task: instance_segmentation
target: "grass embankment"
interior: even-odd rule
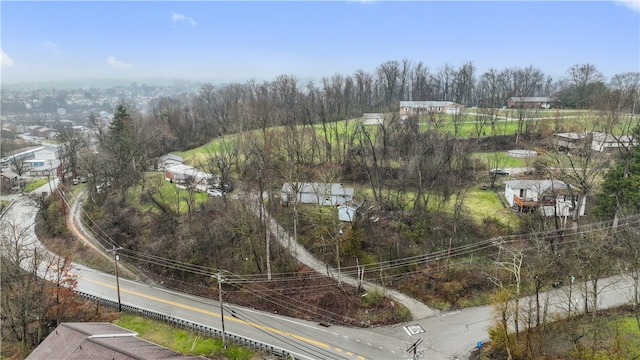
[[[186,189],[178,188],[175,184],[165,180],[163,172],[147,172],[145,175],[145,186],[138,185],[128,190],[127,195],[127,204],[141,211],[150,211],[159,212],[158,207],[151,201],[140,201],[141,196],[150,194],[157,203],[176,214],[183,214],[188,212],[190,206],[196,208],[208,200],[209,196],[204,192],[196,192]]]
[[[138,316],[129,315],[125,315],[114,321],[115,324],[138,333],[138,337],[152,342],[186,355],[194,355],[205,356],[212,359],[228,359],[249,360],[255,358],[256,354],[252,351],[248,349],[229,344],[225,350],[223,346],[222,340],[199,335],[198,333],[174,327],[162,322]]]
[[[640,327],[633,310],[629,306],[615,309],[604,310],[595,314],[586,314],[570,318],[564,319],[522,332],[520,336],[512,338],[512,358],[541,359],[578,359],[619,360],[636,359],[640,358]],[[501,360],[510,358],[503,346],[492,343],[487,343],[479,350],[472,354],[471,359],[478,360],[492,359]]]
[[[44,233],[45,229],[43,229],[42,218],[38,215],[37,222],[36,231],[41,242],[49,249],[60,256],[69,258],[78,263],[104,272],[113,273],[114,267],[110,259],[110,256],[106,256],[83,241],[66,229],[67,226],[66,220],[61,217],[57,220],[59,229],[65,229],[55,236]],[[75,197],[86,188],[86,184],[79,184],[69,188],[72,193],[67,195],[67,203],[73,203]],[[49,212],[57,212],[59,203],[55,202],[49,206]]]
[[[33,191],[46,184],[49,181],[46,179],[39,179],[25,185],[25,187],[24,192],[27,193]]]

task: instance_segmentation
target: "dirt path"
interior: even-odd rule
[[[87,193],[85,189],[78,193],[70,205],[70,209],[67,214],[67,226],[69,230],[77,239],[81,241],[111,262],[113,262],[113,255],[105,251],[106,250],[84,226],[80,220],[80,211],[82,207],[82,203]],[[129,266],[121,260],[119,268],[122,272],[123,276],[138,280],[142,279],[146,281],[147,277],[131,270]]]
[[[381,286],[367,281],[361,282],[354,278],[340,273],[337,269],[329,267],[327,265],[316,258],[302,246],[296,242],[283,227],[278,224],[274,218],[270,217],[263,205],[263,213],[269,221],[269,225],[272,236],[276,238],[280,245],[289,250],[292,255],[299,261],[317,272],[334,278],[340,282],[343,282],[356,287],[360,284],[361,286],[369,291],[377,290],[382,292],[386,295],[405,306],[409,311],[413,319],[416,320],[431,317],[439,314],[439,310],[435,310],[420,302],[404,294],[393,289],[385,288]],[[256,196],[252,196],[249,200],[252,211],[259,217],[261,203]]]

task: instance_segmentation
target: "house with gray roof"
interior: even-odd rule
[[[283,203],[287,204],[295,200],[299,203],[310,204],[316,204],[324,206],[331,206],[342,205],[352,201],[354,192],[354,188],[346,188],[340,183],[290,183],[288,182],[283,184],[281,191],[281,198]]]
[[[137,337],[137,333],[113,324],[105,322],[71,322],[62,323],[50,334],[43,341],[26,359],[33,360],[63,359],[69,360],[104,359],[129,359],[152,360],[160,359],[173,360],[206,360],[206,357],[184,355],[146,340]]]
[[[510,97],[507,101],[507,106],[510,108],[527,108],[532,109],[536,108],[541,109],[560,108],[560,102],[558,98],[554,97]]]
[[[636,146],[638,142],[638,139],[628,135],[614,135],[601,132],[589,131],[585,131],[583,132],[576,132],[558,133],[554,134],[555,141],[559,149],[564,150],[571,150],[585,148],[590,148],[594,151],[603,152],[609,151],[624,147]]]
[[[169,167],[164,170],[165,176],[165,180],[175,183],[178,188],[187,189],[204,192],[212,188],[219,186],[219,179],[216,175],[204,172],[194,167],[184,164],[180,164]]]
[[[577,215],[584,216],[586,208],[586,200],[581,191],[577,188],[560,180],[550,180],[517,180],[505,181],[505,197],[510,207],[517,209],[520,212],[530,212],[538,210],[543,214],[547,216],[572,216],[577,211]]]
[[[438,113],[447,114],[457,114],[462,113],[464,106],[451,101],[400,101],[400,114],[403,119],[409,116]]]
[[[170,167],[183,164],[183,159],[181,156],[169,153],[162,156],[158,159],[157,166],[157,170],[159,171],[163,171]]]

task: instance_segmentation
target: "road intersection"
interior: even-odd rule
[[[457,359],[467,359],[478,343],[488,341],[488,328],[496,321],[490,306],[478,306],[457,311],[437,313],[405,323],[391,326],[368,328],[353,328],[333,325],[329,327],[313,322],[288,317],[248,308],[225,304],[225,325],[229,334],[239,336],[288,350],[295,358],[312,359],[402,359],[411,357],[410,346],[419,342],[423,358],[432,360]],[[120,279],[121,303],[216,328],[221,328],[220,304],[214,300],[182,293],[132,280]],[[94,270],[75,263],[72,268],[78,279],[78,290],[88,294],[114,301],[116,297],[115,280],[113,275]],[[600,280],[599,308],[619,306],[629,302],[633,285],[631,279],[623,275]],[[23,197],[14,197],[14,202],[2,215],[2,221],[11,221],[29,229],[27,243],[44,250],[32,229],[37,211]],[[560,288],[542,294],[542,301],[554,312],[560,313],[567,310],[568,294],[567,288]],[[580,311],[583,301],[572,299],[573,311]],[[579,288],[582,284],[574,284],[574,291]]]

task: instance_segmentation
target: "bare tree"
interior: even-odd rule
[[[453,91],[454,93],[452,100],[466,106],[475,105],[474,101],[475,81],[475,67],[472,62],[467,62],[458,68],[454,75]]]
[[[377,82],[379,88],[379,92],[378,94],[381,100],[381,104],[384,109],[391,109],[396,108],[398,102],[402,95],[400,92],[400,85],[403,81],[406,75],[405,70],[398,61],[389,61],[380,65],[376,70]]]
[[[554,172],[553,177],[560,179],[566,183],[577,187],[578,191],[574,192],[571,186],[567,189],[572,197],[567,200],[571,201],[573,210],[572,215],[573,221],[577,224],[580,215],[580,211],[587,197],[591,196],[592,192],[597,180],[609,165],[609,156],[603,152],[592,149],[593,137],[593,132],[587,129],[588,120],[584,119],[584,131],[580,131],[578,134],[584,137],[577,148],[567,151],[562,151],[558,150],[548,153],[553,162]]]
[[[358,113],[363,113],[372,107],[373,103],[373,93],[374,89],[373,82],[373,76],[361,69],[358,69],[353,75],[355,83],[355,106],[354,111]]]
[[[59,155],[62,165],[62,179],[64,180],[69,171],[75,179],[78,175],[79,166],[78,159],[81,150],[85,148],[88,144],[86,136],[82,133],[71,128],[64,128],[59,133],[58,137],[60,154]]]
[[[602,291],[610,285],[601,286],[600,282],[604,275],[610,273],[614,268],[614,264],[610,258],[611,254],[615,254],[616,243],[611,240],[611,230],[606,227],[601,227],[579,235],[577,240],[571,247],[572,256],[576,259],[576,272],[581,275],[583,281],[583,293],[584,309],[585,313],[591,313],[595,317],[597,311],[599,306],[599,296]]]
[[[522,248],[516,244],[505,244],[500,246],[502,250],[501,254],[507,259],[498,259],[496,265],[501,269],[509,273],[513,278],[515,290],[511,291],[511,296],[514,304],[513,313],[513,317],[514,331],[517,337],[519,333],[520,319],[519,320],[521,288],[523,283],[522,275],[522,269],[524,257],[524,252]]]
[[[226,192],[231,191],[233,187],[232,171],[238,164],[238,154],[239,152],[237,144],[234,140],[222,137],[217,144],[217,149],[207,148],[207,154],[203,167],[208,173],[213,174],[217,179],[218,184],[215,184],[215,179],[211,179],[214,183],[208,185],[215,188],[217,186],[221,191],[226,202]]]
[[[453,97],[454,81],[456,74],[456,72],[452,65],[445,63],[439,70],[436,77],[440,85],[441,91],[441,96],[438,100],[446,101],[450,101]]]
[[[19,151],[11,151],[8,158],[10,169],[21,177],[25,174],[28,169],[28,164],[24,156],[19,156]]]
[[[593,96],[594,89],[590,85],[601,82],[605,79],[593,64],[586,63],[584,64],[573,64],[567,71],[567,75],[569,83],[574,89],[576,96],[575,103],[577,108],[583,108],[591,104],[591,97]]]
[[[76,304],[72,298],[75,285],[75,278],[69,271],[69,260],[57,258],[38,246],[33,234],[32,225],[6,220],[0,221],[1,247],[3,259],[0,265],[3,274],[0,280],[2,287],[1,297],[2,307],[2,324],[1,328],[3,341],[21,343],[23,347],[29,348],[38,344],[47,330],[47,325],[51,320],[55,325],[69,318],[69,313],[74,311]]]

